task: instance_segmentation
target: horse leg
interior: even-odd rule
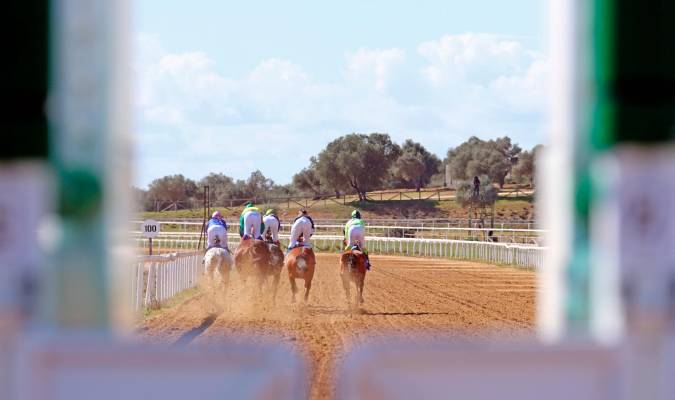
[[[308,300],[309,292],[311,288],[311,279],[305,279],[305,290],[304,301],[307,302]]]
[[[259,272],[257,277],[258,291],[258,295],[260,299],[262,296],[263,290],[263,286],[265,282],[266,278],[266,277],[263,272]]]
[[[363,292],[364,286],[365,274],[359,276],[357,286],[358,287],[359,303],[364,303]]]
[[[205,267],[206,284],[205,288],[209,290],[212,285],[213,287],[214,274],[215,266],[213,266],[209,261]]]
[[[220,275],[221,279],[221,284],[226,288],[228,287],[230,274],[229,267],[225,261],[226,260],[221,260],[221,261],[218,267],[218,271]]]
[[[359,302],[360,298],[359,293],[359,287],[358,278],[354,276],[353,275],[353,280],[355,284],[355,296],[354,303],[355,307],[358,307]]]
[[[350,302],[350,286],[349,277],[347,272],[343,272],[341,275],[342,283],[347,301],[348,305]]]
[[[277,296],[278,287],[280,279],[280,273],[278,273],[274,275],[273,280],[273,291],[272,300],[273,304],[275,304],[276,294]]]
[[[297,289],[296,285],[295,278],[291,276],[289,276],[290,286],[291,284],[292,296],[292,302],[295,303],[296,301],[296,295]]]

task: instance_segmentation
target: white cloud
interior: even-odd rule
[[[386,90],[398,67],[402,65],[405,57],[403,51],[396,48],[380,50],[371,50],[362,48],[355,52],[346,54],[348,78],[360,84],[364,84],[378,91]]]
[[[288,182],[293,174],[306,165],[309,158],[338,135],[354,132],[389,132],[397,142],[412,137],[443,157],[448,146],[456,145],[471,135],[494,136],[507,134],[527,147],[541,141],[541,125],[546,63],[543,55],[528,49],[518,41],[497,35],[469,34],[445,36],[437,40],[419,44],[413,58],[402,49],[360,49],[345,54],[343,65],[335,66],[344,73],[338,82],[319,82],[305,69],[289,60],[274,58],[263,60],[241,77],[225,76],[208,54],[199,51],[172,53],[163,48],[157,36],[138,35],[134,67],[136,83],[134,101],[139,169],[138,183],[143,185],[161,175],[181,172],[192,178],[199,178],[212,171],[243,178],[255,167],[278,182]]]
[[[530,63],[541,57],[538,54],[526,49],[518,41],[491,34],[484,34],[467,33],[459,35],[447,35],[438,40],[422,43],[418,48],[419,53],[427,60],[428,64],[421,72],[429,81],[439,85],[460,82],[471,84],[484,84],[505,75],[509,76],[523,73]]]

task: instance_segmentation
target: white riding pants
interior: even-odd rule
[[[227,231],[225,227],[218,225],[214,225],[209,227],[207,231],[207,246],[211,247],[216,245],[216,241],[219,239],[221,247],[227,247]]]
[[[278,241],[279,226],[279,222],[275,217],[271,216],[265,216],[263,220],[265,227],[265,231],[262,235],[264,239],[268,231],[270,233],[274,242]]]
[[[365,248],[365,227],[358,225],[354,225],[349,228],[347,238],[348,236],[348,246],[350,247],[359,243],[359,245],[362,249]]]
[[[302,235],[303,237],[303,245],[310,246],[310,237],[313,232],[312,228],[312,224],[310,220],[304,217],[295,221],[291,229],[291,235],[289,247],[297,246],[299,237]]]
[[[260,229],[262,221],[261,214],[255,211],[249,211],[244,214],[244,234],[249,236],[255,239],[259,238],[261,235]]]

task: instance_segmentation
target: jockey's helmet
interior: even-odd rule
[[[253,202],[249,201],[245,204],[245,206],[246,208],[251,207],[253,207]]]
[[[268,209],[265,214],[265,215],[269,215],[276,214],[276,210],[274,209]]]
[[[303,215],[307,215],[307,210],[305,208],[301,208],[299,211],[300,214]]]
[[[222,217],[222,216],[220,212],[221,211],[216,211],[212,214],[212,218],[217,219],[223,218]]]
[[[354,218],[360,219],[361,217],[361,215],[359,211],[357,210],[353,210],[351,214],[351,217]]]

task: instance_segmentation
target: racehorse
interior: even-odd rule
[[[268,276],[271,276],[273,279],[273,291],[272,300],[274,303],[276,296],[278,287],[280,279],[281,272],[283,268],[284,260],[284,256],[283,252],[278,244],[274,243],[270,238],[266,238],[266,244],[268,248],[269,256],[269,263]]]
[[[235,252],[234,258],[237,271],[245,283],[250,278],[255,279],[258,285],[260,291],[262,291],[262,287],[270,271],[270,254],[267,244],[261,240],[255,240],[251,238],[241,241]]]
[[[340,274],[348,303],[350,299],[350,281],[355,283],[356,289],[355,304],[364,303],[363,294],[363,290],[366,272],[366,255],[357,247],[343,251],[340,257]]]
[[[213,282],[215,269],[217,269],[221,278],[221,282],[226,288],[229,282],[230,271],[233,263],[232,257],[227,249],[219,247],[213,247],[207,251],[204,257],[205,272],[210,281]]]
[[[296,294],[298,290],[296,284],[295,279],[304,279],[305,283],[305,288],[304,301],[307,302],[315,269],[316,259],[312,248],[301,246],[291,249],[286,256],[284,263],[287,269],[292,291],[292,302],[296,302]]]
[[[218,296],[219,289],[214,280],[214,274],[217,269],[220,276],[221,285],[223,289],[222,293],[224,294],[228,287],[233,260],[229,249],[220,247],[220,241],[216,239],[215,247],[209,249],[204,256],[204,273],[208,279],[206,288],[208,289],[207,294],[211,296],[210,303],[211,307],[215,307],[214,312],[219,313],[222,311],[224,297]]]

